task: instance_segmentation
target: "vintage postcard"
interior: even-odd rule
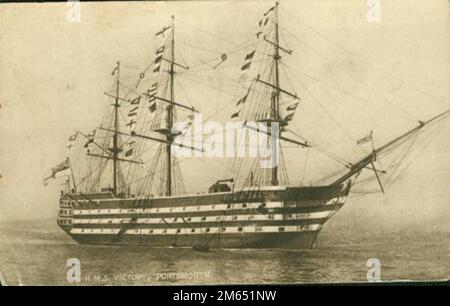
[[[199,1],[0,3],[0,280],[3,285],[185,285],[355,283],[406,281],[444,281],[450,278],[449,51],[448,0],[350,0],[284,1]],[[259,293],[246,299],[271,299],[270,292]],[[198,299],[181,292],[172,299]],[[233,293],[232,300],[244,299],[244,295]]]

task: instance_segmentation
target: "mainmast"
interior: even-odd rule
[[[142,164],[142,162],[121,158],[117,155],[122,151],[118,143],[118,136],[123,135],[131,137],[137,137],[148,140],[159,142],[165,145],[166,158],[165,177],[166,182],[165,187],[165,196],[172,196],[172,157],[171,146],[173,145],[193,150],[204,151],[201,149],[176,143],[174,142],[176,135],[172,135],[172,127],[174,123],[174,106],[197,113],[199,112],[193,107],[189,107],[179,102],[175,101],[175,66],[188,70],[190,66],[186,66],[179,63],[175,62],[175,45],[174,16],[172,16],[172,25],[164,28],[155,35],[163,35],[165,31],[171,28],[172,30],[170,42],[170,53],[166,59],[163,55],[166,44],[162,49],[163,51],[157,51],[157,56],[155,63],[163,61],[169,64],[168,70],[166,71],[169,75],[168,85],[169,89],[169,97],[162,97],[153,92],[141,93],[141,95],[149,98],[153,101],[156,100],[167,105],[164,109],[166,112],[165,127],[153,130],[164,136],[164,138],[150,136],[135,132],[125,133],[119,130],[118,125],[118,108],[120,107],[119,100],[129,101],[119,97],[119,76],[118,74],[114,109],[114,125],[113,129],[101,127],[102,130],[108,131],[113,133],[113,147],[108,149],[112,154],[105,156],[91,153],[89,155],[102,158],[113,159],[113,192],[115,196],[117,193],[118,161]],[[114,72],[119,72],[120,65],[118,62]],[[159,65],[157,70],[159,73]]]
[[[171,152],[171,145],[173,141],[173,136],[171,132],[173,123],[173,105],[175,97],[174,96],[174,81],[175,71],[174,67],[175,59],[175,28],[174,17],[172,14],[172,27],[171,50],[171,55],[169,75],[170,75],[170,102],[167,106],[167,131],[166,138],[167,136],[166,151],[166,193],[165,191],[166,196],[171,196],[172,190],[172,185]]]

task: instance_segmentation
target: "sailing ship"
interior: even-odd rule
[[[284,88],[280,76],[281,57],[292,55],[293,51],[280,43],[279,8],[278,2],[262,15],[251,51],[245,54],[244,63],[239,66],[242,75],[235,80],[242,85],[242,97],[235,103],[231,118],[240,122],[242,129],[262,135],[271,157],[269,166],[261,167],[261,156],[254,157],[250,168],[232,177],[218,178],[205,193],[190,194],[184,190],[179,159],[173,151],[179,149],[202,155],[205,151],[202,143],[185,143],[179,141],[192,126],[192,119],[201,112],[195,107],[183,103],[176,98],[176,78],[192,69],[186,63],[177,61],[176,54],[175,18],[154,36],[158,42],[151,65],[139,74],[133,84],[125,84],[121,78],[122,67],[119,61],[113,70],[114,82],[110,92],[106,92],[108,104],[101,126],[90,133],[77,132],[69,138],[68,148],[71,153],[77,146],[86,151],[81,157],[85,163],[84,167],[72,157],[52,169],[52,174],[47,179],[62,175],[68,178],[66,190],[61,191],[57,221],[58,226],[78,243],[109,245],[140,245],[154,247],[191,247],[198,250],[213,248],[276,248],[305,249],[312,248],[325,222],[343,207],[358,177],[363,171],[370,174],[384,191],[381,177],[388,173],[377,162],[382,156],[410,143],[420,133],[448,116],[448,110],[427,120],[417,122],[416,126],[381,146],[374,147],[372,133],[358,141],[358,145],[372,143],[372,149],[357,161],[342,162],[345,171],[326,183],[314,185],[300,184],[289,184],[286,168],[298,167],[299,163],[284,160],[281,143],[288,143],[300,150],[314,147],[314,143],[303,139],[286,136],[301,99],[297,94]],[[211,71],[227,62],[228,53],[219,54]],[[236,158],[232,169],[241,169],[246,158]],[[76,176],[84,172],[83,178],[75,179],[76,165],[80,168]],[[175,123],[185,120],[181,129]]]

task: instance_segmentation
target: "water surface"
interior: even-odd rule
[[[69,285],[66,278],[67,268],[66,263],[69,258],[78,258],[81,263],[81,285],[96,284],[104,285],[111,284],[211,284],[280,283],[357,282],[366,281],[367,268],[366,263],[369,258],[378,258],[381,262],[381,276],[383,280],[425,280],[448,279],[450,275],[450,233],[439,231],[395,231],[385,232],[361,231],[346,227],[325,227],[319,237],[318,245],[315,249],[302,251],[282,250],[213,250],[207,253],[196,252],[189,248],[169,248],[86,246],[77,244],[58,228],[51,219],[47,221],[26,221],[4,223],[0,227],[0,271],[8,284],[41,285]]]

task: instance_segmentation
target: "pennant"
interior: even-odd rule
[[[241,67],[241,71],[248,70],[250,68],[251,64],[251,62],[249,62],[245,64]]]
[[[266,26],[269,20],[269,17],[267,17],[264,22],[264,26]]]
[[[132,155],[133,153],[133,148],[132,148],[128,150],[127,150],[125,154],[126,157],[128,157]]]
[[[262,25],[263,20],[260,20],[258,24],[259,24],[259,27],[263,26]]]
[[[288,115],[283,119],[286,121],[291,121],[293,118],[294,114],[292,113]]]
[[[94,130],[87,134],[86,137],[87,139],[88,137],[88,141],[84,144],[84,148],[88,148],[89,145],[93,143],[94,143],[94,139],[96,132],[95,128]]]
[[[70,136],[68,140],[69,142],[67,146],[66,147],[69,152],[74,146],[74,144],[77,138],[78,132],[76,132],[76,133]]]
[[[154,74],[155,73],[160,71],[160,65],[159,65],[153,69]]]
[[[240,111],[237,112],[233,114],[232,114],[231,118],[235,118],[239,117],[239,115]]]
[[[137,112],[133,112],[131,110],[128,114],[128,118],[129,117],[137,116]]]
[[[158,83],[156,81],[155,84],[154,82],[149,90],[150,92],[150,90],[153,91],[157,90]]]
[[[88,148],[90,144],[94,143],[94,140],[92,139],[88,139],[88,141],[84,144],[84,148]]]
[[[264,12],[264,16],[266,16],[271,12],[273,11],[275,7],[271,7],[265,14]]]
[[[158,48],[155,53],[156,53],[157,56],[162,54],[164,52],[165,48],[165,46],[161,46],[163,47]]]
[[[74,142],[76,140],[78,133],[77,131],[75,134],[70,136],[69,138],[69,142]]]
[[[158,55],[160,56],[157,56],[154,62],[155,64],[160,63],[162,59],[162,55]]]
[[[156,111],[157,107],[156,102],[155,102],[151,104],[149,108],[150,112],[152,113]]]
[[[130,134],[133,134],[134,133],[134,129],[137,122],[135,121],[137,120],[131,119],[130,122],[129,122],[125,125],[129,128]]]
[[[173,127],[173,135],[177,136],[186,135],[189,131],[192,124],[192,122],[177,122]]]
[[[125,125],[131,127],[136,124],[136,121],[133,119],[128,123]]]
[[[251,52],[246,55],[245,59],[246,61],[249,60],[253,59],[253,58],[255,54],[256,50],[255,50]]]
[[[237,106],[241,104],[244,104],[246,102],[247,94],[243,97],[244,98],[239,99],[236,105]]]
[[[169,28],[170,30],[170,26],[166,26],[168,27],[163,27],[163,29],[162,29],[158,32],[154,35],[156,36],[163,35]]]
[[[358,140],[357,139],[357,144],[360,145],[361,145],[370,141],[372,141],[373,137],[372,135],[372,131],[371,130],[370,134]]]
[[[138,97],[134,99],[130,102],[132,106],[133,105],[139,105],[140,103],[141,96]]]
[[[116,66],[112,72],[111,75],[114,76],[117,70],[118,71],[119,70],[119,66]]]
[[[299,103],[298,102],[291,105],[288,106],[286,110],[289,111],[295,111]]]

